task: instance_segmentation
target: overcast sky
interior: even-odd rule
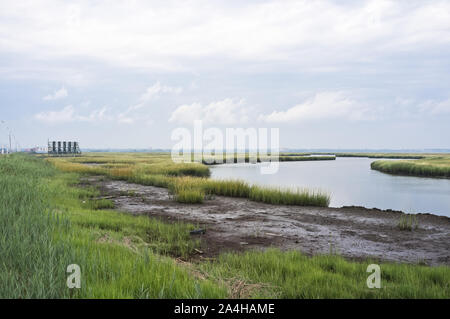
[[[256,1],[76,1],[18,1],[0,1],[0,117],[11,129],[22,146],[45,145],[48,138],[78,140],[82,147],[113,148],[169,148],[175,143],[170,140],[172,130],[177,127],[191,127],[193,119],[202,119],[206,127],[280,127],[280,146],[296,148],[450,148],[450,1]],[[8,143],[5,124],[0,124],[0,144]]]

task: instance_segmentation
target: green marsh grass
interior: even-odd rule
[[[406,175],[428,177],[435,177],[450,178],[450,156],[440,156],[436,157],[432,157],[418,160],[408,161],[376,161],[371,164],[371,168],[385,173],[402,175]]]
[[[179,202],[196,204],[201,203],[207,198],[211,198],[215,195],[246,198],[256,201],[272,204],[278,204],[312,206],[328,206],[330,198],[328,194],[303,190],[286,190],[275,188],[252,186],[245,182],[237,180],[209,180],[210,172],[208,167],[200,163],[173,163],[169,154],[139,154],[133,163],[132,155],[125,153],[123,154],[90,154],[84,157],[69,158],[48,158],[50,162],[63,171],[97,175],[105,175],[111,178],[122,180],[144,185],[168,188],[174,199]],[[91,166],[83,164],[85,163],[100,162],[102,166]],[[125,162],[129,166],[122,166]],[[292,157],[293,161],[298,157]],[[305,158],[303,155],[298,158]],[[323,155],[317,158],[322,159]]]
[[[177,192],[175,196],[175,200],[178,202],[183,203],[193,204],[202,203],[205,197],[205,195],[201,190],[195,189],[185,189]]]
[[[248,198],[253,201],[279,205],[317,206],[324,207],[328,207],[330,199],[329,195],[319,191],[311,191],[307,189],[288,189],[272,187],[251,185],[243,181],[237,180],[213,180],[202,178],[188,177],[184,177],[174,180],[169,186],[169,191],[174,194],[177,201],[187,203],[201,203],[205,195],[218,195],[232,197]]]
[[[248,154],[242,154],[236,153],[233,155],[228,155],[232,159],[227,161],[227,154],[223,154],[221,158],[218,155],[214,156],[206,156],[202,158],[202,163],[206,165],[214,165],[228,163],[248,163],[252,162],[256,163],[267,162],[272,160],[281,162],[288,161],[306,161],[329,160],[334,160],[337,158],[333,155],[325,156],[315,156],[308,153],[282,153],[278,156],[273,158],[269,155],[265,155],[263,156],[257,155],[251,158]]]
[[[83,206],[82,200],[98,198],[98,191],[91,187],[77,187],[82,173],[61,172],[41,159],[18,155],[0,158],[0,247],[1,251],[0,276],[0,298],[250,298],[263,297],[286,298],[450,298],[449,288],[450,268],[388,263],[381,263],[382,289],[370,289],[366,287],[367,265],[374,261],[348,261],[336,255],[330,255],[309,257],[298,252],[273,250],[222,254],[213,262],[179,262],[177,257],[187,258],[200,243],[188,234],[195,228],[193,224],[177,222],[169,223],[145,216],[135,216],[111,210],[96,210]],[[78,264],[81,268],[81,289],[69,290],[66,286],[66,267],[70,264]],[[232,181],[223,184],[203,178],[205,185],[218,191],[237,194],[244,190],[243,197],[248,196],[246,184],[235,187]],[[199,177],[188,177],[184,184],[195,183],[191,180]]]
[[[114,202],[108,199],[96,199],[88,202],[88,206],[89,205],[91,209],[97,210],[104,209],[113,209],[114,207]]]
[[[336,157],[359,157],[374,158],[378,158],[383,159],[381,158],[390,159],[422,159],[434,154],[425,154],[403,153],[335,153]]]
[[[224,196],[245,198],[249,198],[250,194],[250,186],[247,182],[240,180],[235,180],[229,179],[231,180],[203,180],[203,187],[204,191],[208,194]]]
[[[271,187],[251,186],[249,198],[254,201],[278,205],[288,205],[309,206],[328,207],[331,198],[325,193],[318,191],[314,192],[307,189],[287,189]]]
[[[252,251],[240,254],[228,253],[221,255],[217,261],[201,264],[200,268],[212,278],[227,283],[232,289],[237,281],[246,283],[240,285],[241,290],[230,289],[236,294],[232,297],[241,298],[383,298],[448,298],[450,291],[449,280],[450,268],[445,266],[435,267],[389,263],[381,263],[377,261],[352,262],[336,255],[322,255],[310,257],[295,251],[282,252],[276,249],[271,249],[264,252]],[[366,284],[367,276],[367,266],[372,263],[379,264],[381,269],[381,289],[369,289]]]
[[[185,223],[167,223],[144,216],[133,216],[107,210],[94,210],[83,205],[83,199],[97,197],[97,191],[74,187],[79,179],[79,174],[58,172],[54,167],[39,159],[17,154],[12,156],[0,158],[0,240],[1,253],[0,274],[0,298],[188,298],[223,297],[227,294],[224,288],[207,280],[195,280],[187,270],[178,266],[172,257],[187,257],[199,243],[191,239],[189,233],[195,226]],[[66,269],[69,264],[80,264],[82,276],[82,289],[69,290],[66,285],[67,274]]]
[[[42,183],[43,178],[51,178],[55,176],[55,171],[52,166],[37,159],[28,158],[18,155],[13,155],[6,157],[0,156],[0,252],[1,257],[0,268],[0,298],[55,298],[68,296],[68,292],[65,286],[65,268],[69,263],[71,257],[70,248],[63,242],[57,242],[53,240],[54,232],[63,232],[67,230],[68,225],[64,219],[60,218],[52,212],[52,206],[48,204],[51,199],[48,195],[49,185]]]
[[[337,158],[334,156],[294,156],[290,155],[288,156],[280,156],[279,159],[280,162],[289,161],[319,161],[323,160],[327,161],[330,160],[334,160]]]
[[[313,155],[313,153],[307,152],[287,152],[285,153],[283,152],[278,155],[283,156],[309,156]],[[316,154],[315,152],[314,154]]]

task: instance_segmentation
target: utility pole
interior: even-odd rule
[[[12,145],[12,137],[14,137],[14,141],[16,144],[16,153],[17,151],[17,142],[16,137],[12,134],[12,130],[10,129],[8,125],[4,120],[0,120],[0,124],[3,124],[8,132],[9,144],[9,149],[5,152],[8,154],[13,152]],[[7,145],[4,146],[7,147]]]

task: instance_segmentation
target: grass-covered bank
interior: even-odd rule
[[[264,187],[252,185],[240,180],[209,180],[210,172],[208,167],[200,163],[173,163],[169,154],[136,154],[136,158],[127,153],[117,154],[89,154],[82,157],[68,158],[51,158],[47,159],[63,171],[90,174],[105,175],[111,178],[124,180],[139,184],[168,188],[176,201],[184,203],[200,203],[214,195],[247,198],[254,201],[276,204],[325,207],[329,205],[330,196],[323,192],[304,189],[283,189],[272,187]],[[85,165],[94,163],[97,165]]]
[[[450,267],[439,267],[435,268],[384,263],[379,265],[382,271],[381,289],[369,289],[366,284],[367,276],[367,265],[374,263],[378,265],[378,261],[354,262],[348,261],[341,257],[333,254],[311,257],[306,256],[296,251],[283,252],[274,249],[263,252],[257,252],[253,251],[242,254],[236,254],[230,253],[222,255],[217,262],[209,264],[202,264],[200,268],[204,270],[210,276],[207,278],[239,278],[245,282],[253,283],[258,289],[254,289],[252,296],[260,298],[349,298],[422,298],[448,298],[450,292],[449,279]],[[242,293],[241,297],[245,297],[245,285]]]
[[[189,298],[269,297],[288,298],[450,298],[450,268],[400,264],[381,263],[382,289],[369,289],[366,285],[367,274],[366,267],[373,261],[359,262],[347,261],[337,255],[308,257],[298,252],[283,252],[272,250],[266,252],[230,253],[210,262],[176,262],[177,257],[187,260],[199,243],[191,238],[188,232],[195,226],[184,223],[169,223],[144,216],[134,216],[107,209],[101,210],[102,205],[94,205],[99,199],[99,193],[94,188],[79,187],[80,174],[59,171],[44,161],[27,156],[16,155],[0,158],[1,187],[0,198],[1,259],[0,270],[0,297],[15,298]],[[82,289],[70,291],[66,286],[66,268],[69,263],[81,265],[82,279]]]
[[[203,202],[204,198],[208,198],[213,195],[219,195],[243,198],[247,198],[253,201],[262,202],[270,204],[307,206],[327,207],[329,204],[329,196],[320,192],[316,192],[305,189],[288,189],[250,185],[245,182],[237,180],[216,180],[202,179],[190,177],[184,177],[172,180],[168,186],[171,193],[174,194],[176,200],[183,203],[199,203]]]
[[[54,168],[40,160],[22,156],[0,156],[0,298],[54,298],[68,296],[68,292],[65,288],[65,268],[71,261],[71,248],[66,241],[55,240],[57,235],[68,231],[67,221],[60,218],[53,212],[51,188],[45,181],[54,177],[56,173]]]
[[[179,267],[172,257],[187,257],[199,243],[190,239],[189,231],[195,226],[183,223],[168,223],[144,217],[135,217],[108,210],[97,210],[87,203],[95,202],[99,192],[93,189],[75,187],[80,179],[78,174],[62,173],[43,160],[17,154],[0,157],[0,249],[1,253],[0,274],[0,298],[188,298],[221,297],[226,295],[225,289],[207,280],[198,281],[193,279],[187,270]],[[82,288],[69,290],[66,285],[67,274],[66,269],[69,264],[79,264],[82,272]]]
[[[376,161],[371,164],[371,169],[377,170],[386,173],[392,174],[416,176],[429,177],[433,177],[450,178],[450,156],[446,156],[438,157],[439,156],[410,161]]]

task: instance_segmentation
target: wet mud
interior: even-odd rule
[[[99,186],[104,196],[111,196],[117,210],[137,215],[145,215],[155,218],[161,218],[167,221],[187,221],[207,230],[203,235],[192,235],[202,239],[201,258],[212,258],[225,251],[241,251],[251,249],[265,249],[269,247],[275,247],[285,250],[296,250],[312,255],[333,252],[351,259],[362,259],[371,258],[375,260],[415,263],[424,263],[430,265],[450,265],[450,218],[428,214],[417,214],[418,228],[411,231],[401,230],[398,225],[402,212],[377,210],[360,207],[326,208],[272,205],[255,202],[245,199],[218,196],[197,205],[177,203],[172,199],[167,189],[141,185],[95,177],[89,177],[83,182]]]

